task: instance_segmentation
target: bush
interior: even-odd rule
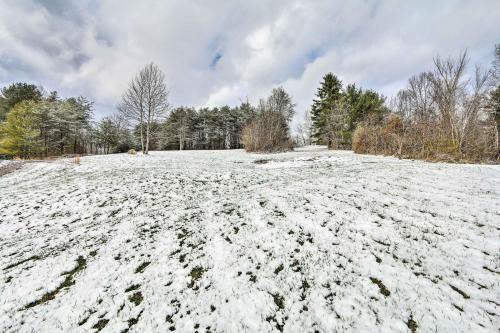
[[[138,153],[133,149],[129,149],[127,153],[130,155],[135,155]]]
[[[392,116],[387,118],[385,122],[381,125],[373,126],[362,126],[357,128],[353,134],[352,145],[353,152],[364,154],[401,155],[402,143],[402,123],[400,117]]]
[[[402,119],[394,115],[390,115],[379,125],[364,125],[357,128],[353,135],[352,148],[355,153],[366,154],[372,154],[393,155],[405,158],[410,158],[439,161],[456,162],[476,162],[493,161],[495,157],[492,129],[487,126],[478,126],[470,131],[466,143],[461,147],[454,144],[447,132],[442,130],[438,123],[428,122],[424,124],[415,123],[404,126]]]
[[[264,112],[257,117],[254,121],[249,124],[243,129],[242,140],[244,147],[247,152],[278,152],[290,150],[293,148],[293,142],[289,136],[288,131],[288,126],[286,121],[279,113],[273,112]]]

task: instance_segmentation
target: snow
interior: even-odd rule
[[[319,149],[315,147],[276,155],[248,154],[242,151],[215,151],[153,152],[149,156],[121,155],[83,157],[79,166],[68,160],[25,164],[21,169],[0,177],[0,332],[84,332],[101,330],[105,332],[153,332],[174,330],[181,332],[408,332],[415,323],[417,332],[494,332],[500,328],[500,166],[437,164]],[[83,266],[77,263],[78,256],[85,260]],[[134,303],[132,295],[143,297]]]

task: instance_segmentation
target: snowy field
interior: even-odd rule
[[[500,328],[500,166],[436,164],[309,148],[291,153],[272,155],[248,154],[242,151],[153,152],[150,156],[122,155],[83,157],[79,166],[68,160],[25,164],[21,169],[0,177],[0,332],[393,332],[497,332]]]

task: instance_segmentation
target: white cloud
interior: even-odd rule
[[[451,1],[440,3],[429,1],[414,3],[395,1],[345,1],[319,0],[313,1],[257,0],[253,1],[159,0],[132,1],[112,0],[71,2],[58,0],[4,0],[0,9],[0,85],[22,80],[40,83],[49,90],[56,89],[64,95],[82,94],[95,99],[99,115],[111,112],[132,76],[146,63],[154,61],[165,71],[170,88],[172,105],[195,105],[236,104],[247,98],[253,103],[268,94],[272,87],[283,85],[293,94],[299,116],[310,104],[321,77],[332,70],[347,83],[354,82],[390,95],[402,86],[409,76],[429,68],[435,55],[452,55],[468,47],[473,61],[489,65],[494,43],[500,42],[500,1]]]

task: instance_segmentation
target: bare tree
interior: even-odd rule
[[[139,127],[142,152],[147,155],[149,151],[149,143],[153,128],[152,124],[156,122],[168,112],[169,105],[168,100],[168,90],[165,81],[165,76],[158,66],[151,62],[143,68],[133,79],[130,83],[128,88],[122,97],[122,102],[118,108],[122,115],[128,120],[131,125]]]
[[[464,77],[468,61],[467,52],[464,52],[456,59],[449,58],[444,60],[438,57],[434,59],[435,69],[430,77],[433,87],[434,99],[441,116],[444,127],[448,129],[453,145],[459,149],[460,133],[459,115],[461,102],[466,92],[467,82]]]
[[[271,95],[266,99],[261,99],[257,108],[257,114],[255,119],[245,127],[243,134],[243,143],[247,151],[264,151],[269,152],[287,150],[292,148],[291,140],[289,134],[289,123],[293,116],[295,104],[292,101],[291,97],[283,88],[279,87],[272,90]]]
[[[307,110],[304,115],[304,117],[303,121],[298,123],[296,126],[296,140],[298,145],[301,146],[311,145],[312,143],[312,123],[309,110]]]

